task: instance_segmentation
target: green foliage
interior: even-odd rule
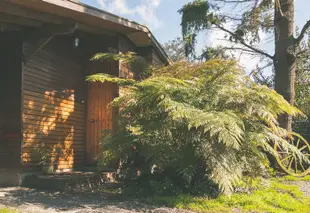
[[[19,211],[9,208],[0,208],[0,213],[19,213]]]
[[[310,181],[310,175],[302,177],[298,177],[287,175],[289,176],[285,176],[277,179],[281,180],[279,181]]]
[[[206,47],[203,51],[203,52],[200,57],[201,60],[207,60],[219,58],[222,59],[231,59],[232,57],[228,54],[226,52],[225,48],[221,46],[217,46],[216,48],[212,47]]]
[[[273,8],[274,2],[271,0],[264,0],[260,1],[253,1],[253,6],[250,10],[246,11],[242,14],[242,19],[241,17],[240,22],[235,31],[236,34],[239,35],[242,40],[246,38],[246,37],[250,40],[250,44],[252,44],[260,41],[259,32],[260,28],[261,29],[266,32],[270,32],[273,28],[274,23],[273,22]],[[237,39],[232,37],[231,39]]]
[[[196,58],[195,48],[197,35],[200,33],[205,33],[215,28],[225,33],[225,39],[230,41],[229,49],[233,50],[237,50],[245,54],[249,54],[254,56],[261,55],[261,61],[266,59],[266,66],[258,68],[251,73],[256,81],[270,86],[274,86],[274,77],[281,78],[281,73],[279,76],[273,75],[270,78],[263,76],[263,69],[273,66],[274,69],[284,69],[279,67],[293,66],[297,68],[296,89],[296,104],[306,115],[310,115],[309,108],[310,94],[309,79],[309,42],[305,41],[309,30],[309,22],[302,27],[301,35],[291,36],[287,35],[287,40],[291,39],[291,43],[277,42],[279,38],[280,32],[292,31],[293,25],[283,25],[279,22],[284,18],[294,23],[294,12],[286,12],[287,8],[294,10],[294,1],[287,2],[280,0],[243,0],[194,0],[183,6],[179,11],[182,16],[182,22],[181,22],[183,38],[186,43],[186,55]],[[268,54],[266,50],[262,50],[259,46],[261,32],[269,34],[270,38],[274,38],[275,50],[275,54]],[[304,135],[310,141],[310,121],[304,118],[294,120],[294,129]],[[295,83],[293,78],[287,78],[286,82],[277,85],[277,92],[289,91],[291,102],[294,102],[295,94],[294,87],[286,87]],[[274,59],[279,58],[286,58],[291,57],[290,65]],[[287,70],[278,70],[274,73],[290,72]],[[284,121],[282,126],[290,126],[290,121],[284,125]],[[279,51],[284,47],[287,51]],[[279,65],[274,67],[276,60]],[[283,93],[284,96],[288,99],[288,95]],[[282,75],[288,75],[293,76],[288,73]],[[283,82],[281,80],[276,82]]]
[[[271,88],[274,88],[274,77],[275,77],[274,73],[273,73],[266,75],[263,72],[264,69],[273,65],[270,63],[265,66],[266,67],[261,68],[257,65],[255,70],[252,71],[251,75],[254,81],[259,84],[261,85],[265,85]]]
[[[259,187],[258,190],[254,191],[250,194],[246,193],[236,193],[230,197],[226,196],[221,196],[215,199],[204,198],[200,197],[192,197],[187,195],[183,195],[176,197],[154,197],[149,199],[152,203],[159,204],[165,204],[171,207],[176,207],[182,209],[189,209],[194,211],[207,213],[210,212],[227,213],[236,211],[237,209],[241,212],[258,212],[281,213],[303,213],[309,211],[310,199],[304,195],[298,188],[297,186],[289,185],[275,181],[271,181],[271,185],[269,187],[263,186]]]
[[[197,0],[183,6],[179,11],[182,15],[182,24],[181,22],[183,38],[186,43],[185,47],[185,51],[186,55],[194,54],[196,41],[197,34],[200,30],[205,29],[209,29],[212,25],[211,21],[214,21],[213,17],[213,13],[209,14],[210,9],[212,9],[212,5],[210,5],[208,1],[198,0]]]
[[[98,53],[94,55],[91,59],[92,60],[109,60],[118,61],[126,63],[130,63],[131,62],[135,59],[136,55],[137,54],[133,52],[121,53],[113,53],[111,50],[110,52],[104,53]]]
[[[185,52],[186,42],[179,37],[175,39],[167,42],[163,46],[166,52],[172,60],[176,62],[181,61],[189,61],[189,60],[186,56]],[[219,47],[206,47],[202,50],[202,54],[197,56],[194,56],[193,59],[194,60],[204,61],[217,58],[226,59],[231,59],[230,55],[226,53],[226,49],[221,46],[217,46]]]
[[[236,183],[235,189],[235,193],[245,193],[249,194],[257,190],[262,189],[268,187],[270,187],[270,181],[269,179],[265,179],[260,177],[256,178],[246,177],[246,176]]]
[[[213,26],[227,33],[227,39],[232,42],[244,44],[244,41],[249,41],[248,45],[256,45],[260,40],[260,36],[259,34],[260,30],[268,33],[272,32],[274,25],[274,12],[273,8],[274,2],[270,0],[255,1],[257,0],[240,1],[226,0],[228,1],[208,0],[195,0],[183,6],[179,11],[182,16],[182,22],[181,22],[183,38],[186,42],[186,54],[193,56],[195,55],[195,50],[196,38],[198,33],[210,30]],[[234,29],[231,30],[224,27],[225,24],[230,22],[234,24]],[[226,10],[238,10],[238,14],[233,14],[225,13]],[[241,7],[237,7],[240,3]]]
[[[295,90],[296,92],[295,105],[303,111],[307,116],[307,118],[298,118],[294,120],[294,130],[298,132],[304,136],[309,142],[310,138],[310,106],[309,108],[310,102],[310,71],[309,67],[310,63],[309,58],[309,54],[310,40],[309,38],[302,42],[299,46],[297,52],[299,52],[299,60],[297,60],[296,77]],[[296,33],[298,37],[299,31],[297,28]]]
[[[134,52],[118,53],[110,49],[110,51],[105,53],[98,53],[94,55],[91,59],[92,60],[98,60],[117,61],[129,65],[130,70],[138,77],[144,77],[148,70],[148,65],[146,61],[143,57],[139,56]],[[90,78],[89,76],[87,80],[92,81],[97,81],[96,78],[103,78],[99,75],[95,78],[96,77]]]
[[[185,42],[179,37],[177,37],[177,38],[167,42],[163,45],[163,47],[170,58],[174,61],[181,61],[186,59],[185,50]]]
[[[264,86],[260,86],[251,81],[234,61],[215,59],[199,64],[191,64],[184,62],[177,63],[154,71],[151,77],[134,83],[125,96],[119,97],[112,102],[110,106],[120,109],[118,125],[112,133],[106,134],[102,141],[103,156],[113,156],[118,159],[122,159],[121,177],[132,180],[145,179],[149,180],[167,177],[173,182],[174,187],[178,187],[185,191],[190,191],[202,183],[211,182],[219,187],[223,193],[228,194],[233,191],[236,184],[244,175],[251,176],[260,176],[266,173],[266,152],[276,156],[272,145],[276,143],[285,150],[291,149],[299,158],[304,157],[284,139],[287,135],[286,131],[278,126],[277,116],[282,113],[287,113],[294,116],[302,113],[297,108],[293,107],[274,91]]]
[[[127,86],[134,85],[134,84],[136,81],[132,79],[123,79],[116,77],[111,76],[111,75],[103,73],[95,73],[97,74],[93,74],[86,77],[86,81],[93,82],[105,82],[116,83],[120,85],[121,86]]]
[[[57,158],[58,158],[63,155],[61,147],[57,146],[52,147],[48,146],[43,142],[41,142],[37,144],[35,148],[32,157],[31,155],[33,161],[37,161],[40,166],[44,167],[48,166],[52,168],[50,169],[53,169],[55,162],[53,161]]]

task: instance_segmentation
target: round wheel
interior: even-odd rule
[[[289,151],[282,150],[281,147],[277,146],[277,144],[275,144],[275,149],[278,154],[276,157],[276,159],[279,165],[283,170],[285,172],[293,176],[297,177],[301,177],[306,175],[310,173],[310,163],[305,162],[300,160],[295,154]],[[300,135],[296,133],[290,133],[288,140],[292,145],[298,148],[298,150],[304,154],[310,161],[310,146],[308,142]]]

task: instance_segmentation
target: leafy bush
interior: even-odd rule
[[[87,81],[110,81],[117,82],[122,86],[126,86],[128,93],[124,96],[116,98],[110,105],[119,109],[119,118],[116,129],[102,139],[103,157],[107,162],[116,160],[112,158],[122,159],[120,177],[137,181],[141,179],[161,181],[167,178],[172,181],[173,187],[178,187],[185,191],[192,192],[204,186],[211,188],[217,185],[223,193],[228,194],[232,192],[236,183],[245,175],[251,177],[264,175],[268,166],[267,154],[276,155],[272,144],[277,143],[285,150],[292,149],[300,158],[304,157],[284,139],[287,135],[286,131],[278,126],[277,118],[279,114],[284,113],[291,115],[302,114],[299,110],[293,107],[278,94],[265,86],[259,86],[249,79],[235,61],[215,59],[199,64],[191,64],[184,62],[177,63],[154,71],[152,75],[144,80],[138,81],[114,78],[105,74],[96,74],[88,77]],[[211,192],[216,195],[216,190]]]
[[[295,105],[300,108],[307,117],[299,117],[296,119],[294,119],[293,127],[295,131],[301,134],[306,140],[310,141],[310,110],[309,106],[310,100],[310,73],[308,69],[309,64],[308,59],[305,61],[303,61],[298,64],[298,71],[296,75],[296,96]],[[299,67],[301,66],[301,63],[303,67]]]
[[[257,190],[252,192],[250,195],[246,193],[236,193],[230,197],[222,195],[215,199],[210,199],[202,197],[194,197],[186,195],[181,195],[176,197],[156,196],[147,199],[151,204],[164,204],[174,208],[184,209],[188,209],[199,212],[210,213],[218,212],[219,213],[242,212],[258,212],[281,213],[302,213],[309,212],[310,199],[299,190],[297,186],[285,184],[275,180],[271,180],[269,187],[260,186]]]

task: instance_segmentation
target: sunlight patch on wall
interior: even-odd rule
[[[70,89],[69,90],[57,91],[45,91],[43,94],[37,93],[30,94],[32,97],[26,95],[23,114],[24,129],[23,133],[24,139],[22,158],[24,163],[35,163],[40,160],[40,156],[38,156],[38,151],[43,143],[52,155],[52,161],[58,169],[67,168],[72,168],[74,164],[74,149],[73,144],[75,133],[75,128],[70,119],[70,117],[75,110],[75,91]]]

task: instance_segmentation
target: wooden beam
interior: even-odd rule
[[[28,41],[36,41],[42,38],[47,37],[53,37],[57,35],[69,34],[74,32],[78,27],[78,24],[74,22],[68,22],[68,23],[60,25],[50,24],[45,24],[39,28],[28,31],[28,32],[25,36],[25,40]]]
[[[148,46],[152,45],[152,42],[149,36],[143,32],[138,32],[140,31],[136,32],[126,33],[126,36],[138,47]]]
[[[23,60],[25,64],[26,64],[33,55],[41,50],[53,37],[52,36],[50,37],[43,38],[36,42],[36,44],[32,46],[32,47],[27,54],[24,54]]]
[[[23,60],[25,64],[26,64],[33,55],[39,51],[54,37],[58,35],[64,35],[73,33],[77,28],[77,23],[73,23],[75,24],[65,25],[59,25],[61,26],[55,25],[46,25],[38,29],[33,31],[28,35],[28,40],[26,37],[26,41],[35,40],[35,44],[32,46],[27,54],[24,54]]]
[[[80,24],[79,22],[78,26],[78,30],[85,32],[86,32],[97,35],[105,35],[116,36],[117,34],[117,33],[110,31],[112,30],[102,28],[94,27],[83,24]]]
[[[0,22],[0,32],[9,31],[20,31],[21,29],[21,27],[17,25],[13,24],[5,23]]]
[[[29,27],[38,27],[42,25],[42,22],[37,21],[32,19],[23,18],[16,16],[9,15],[2,13],[0,13],[0,22],[14,24]]]
[[[36,20],[41,22],[57,24],[62,24],[63,22],[63,20],[61,18],[45,13],[35,11],[24,7],[16,6],[1,0],[0,3],[0,12],[5,14],[18,16],[18,17],[31,19]]]

